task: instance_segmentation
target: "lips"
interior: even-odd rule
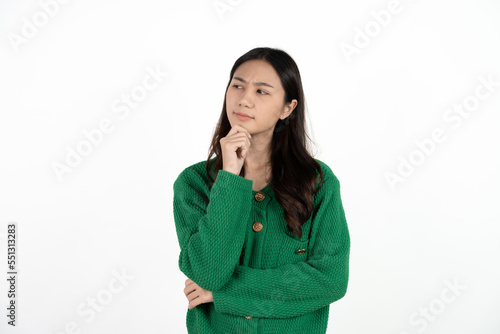
[[[244,117],[253,118],[253,117],[247,114],[240,112],[238,112],[234,114],[242,116]]]

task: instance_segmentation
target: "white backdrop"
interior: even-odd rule
[[[186,333],[185,318],[188,303],[183,293],[185,277],[177,267],[179,251],[172,212],[172,182],[185,167],[205,159],[213,131],[220,113],[230,69],[239,56],[258,45],[282,48],[296,60],[302,75],[307,102],[310,135],[316,144],[313,155],[329,164],[340,181],[344,206],[351,235],[350,281],[346,297],[331,305],[328,333],[357,334],[496,334],[500,333],[500,241],[499,177],[500,37],[500,3],[495,0],[456,1],[400,0],[333,2],[238,0],[172,1],[80,1],[46,0],[0,2],[0,278],[0,333],[56,334],[63,333]],[[8,224],[16,224],[16,327],[8,325],[9,290],[7,260]]]

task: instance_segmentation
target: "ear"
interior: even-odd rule
[[[286,104],[283,110],[281,116],[280,114],[280,119],[282,119],[282,120],[288,117],[296,107],[298,102],[297,101],[296,99],[293,99],[290,103]]]

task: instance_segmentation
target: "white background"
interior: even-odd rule
[[[500,227],[499,191],[500,3],[493,0],[457,1],[402,0],[384,24],[378,23],[392,1],[304,1],[220,0],[231,9],[217,11],[214,1],[73,1],[53,7],[49,17],[42,8],[47,1],[0,2],[0,259],[1,277],[7,277],[6,246],[7,223],[17,222],[18,264],[17,327],[7,325],[7,280],[0,279],[0,333],[62,334],[68,325],[71,333],[185,333],[187,301],[183,293],[185,277],[177,267],[179,251],[172,212],[172,183],[183,168],[207,158],[209,144],[220,113],[231,66],[238,57],[258,45],[282,48],[295,59],[301,72],[308,106],[307,122],[316,147],[312,153],[330,166],[341,182],[342,197],[351,235],[350,279],[347,296],[331,305],[328,333],[369,334],[464,333],[496,334],[500,333]],[[68,152],[87,140],[82,131],[94,130],[107,118],[114,126],[70,171],[58,178],[52,164],[65,164]],[[149,68],[169,73],[127,114],[113,112],[122,95],[138,92]],[[385,177],[411,158],[415,164],[392,188]],[[438,128],[446,139],[420,150],[416,142],[428,142]],[[485,98],[479,100],[473,96],[483,77],[494,82],[496,86],[478,88]],[[91,320],[89,300],[98,297],[104,304]],[[467,102],[471,111],[463,118],[449,109]],[[114,281],[114,270],[130,276],[123,285]],[[341,50],[347,45],[358,50],[349,55]],[[459,286],[452,291],[447,284]]]

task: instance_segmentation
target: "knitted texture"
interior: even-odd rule
[[[178,265],[180,270],[202,288],[213,293],[213,302],[200,304],[191,310],[187,309],[186,326],[189,334],[305,334],[325,334],[327,329],[330,304],[343,297],[347,291],[349,267],[350,237],[341,198],[339,181],[328,165],[316,158],[323,171],[324,182],[320,190],[313,196],[314,210],[310,218],[302,226],[302,239],[289,231],[283,209],[276,200],[270,183],[258,192],[252,189],[253,181],[223,170],[219,171],[215,181],[209,190],[204,160],[190,166],[180,173],[173,185],[174,194],[173,203],[175,225],[180,249]]]

